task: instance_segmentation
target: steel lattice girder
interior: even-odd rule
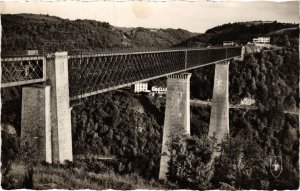
[[[120,85],[134,82],[165,74],[166,73],[174,72],[185,69],[185,51],[171,51],[169,52],[139,53],[135,54],[95,55],[90,56],[82,55],[70,56],[68,61],[69,65],[69,75],[70,97],[81,95],[90,92],[106,89]]]
[[[83,55],[71,55],[68,59],[69,81],[70,95],[71,99],[75,99],[88,96],[133,84],[139,81],[145,81],[180,72],[199,67],[203,65],[236,57],[241,55],[241,47],[228,47],[226,48],[189,49],[143,52],[103,54]],[[43,82],[46,80],[46,61],[45,57],[18,57],[14,58],[2,58],[1,61],[2,70],[1,87],[6,87]]]
[[[139,81],[145,81],[178,72],[182,72],[186,70],[196,68],[206,64],[233,58],[241,55],[241,47],[232,47],[230,48],[193,49],[181,50],[158,51],[148,52],[124,53],[84,55],[75,55],[69,56],[69,79],[70,95],[71,99],[77,99],[88,96],[133,84]]]
[[[27,84],[31,84],[45,81],[46,80],[46,76],[45,57],[16,57],[14,58],[1,58],[1,67],[2,71],[1,80],[1,88],[16,86]]]

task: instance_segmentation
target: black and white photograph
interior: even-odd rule
[[[299,190],[299,182],[299,5],[299,1],[238,1],[220,0],[216,1],[200,0],[127,0],[69,0],[63,1],[30,0],[26,1],[0,1],[1,48],[1,189],[10,190],[20,189],[41,190],[55,189],[72,190],[264,190]]]

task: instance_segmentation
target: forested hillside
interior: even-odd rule
[[[74,154],[108,156],[113,156],[118,158],[119,164],[116,170],[120,173],[137,173],[145,178],[153,178],[158,176],[159,165],[162,137],[161,139],[162,132],[164,107],[158,109],[147,97],[135,95],[131,93],[122,93],[114,92],[96,96],[88,100],[83,106],[75,107],[72,113],[72,129],[74,144]]]
[[[126,33],[126,34],[133,44],[140,47],[168,47],[174,45],[187,39],[194,35],[193,34],[185,30],[179,29],[150,29],[144,28],[138,27],[140,28],[133,29],[127,32]]]
[[[212,171],[207,169],[208,163],[207,158],[211,157],[213,141],[201,136],[207,135],[208,130],[210,109],[205,107],[203,108],[192,108],[191,124],[194,136],[175,140],[174,147],[176,150],[172,163],[176,169],[170,169],[171,173],[169,179],[179,183],[183,189],[187,185],[192,189],[205,189],[209,188],[230,189],[296,189],[299,185],[299,166],[298,162],[299,158],[299,116],[294,114],[283,113],[289,110],[297,110],[299,105],[299,91],[298,87],[299,79],[299,63],[298,59],[299,55],[298,51],[288,48],[283,50],[259,53],[246,57],[243,62],[231,62],[230,69],[229,99],[232,104],[239,104],[240,100],[245,97],[254,97],[258,110],[244,109],[230,109],[230,137],[221,144],[221,156],[215,161],[213,179],[208,178],[208,174]],[[192,75],[191,89],[191,93],[194,98],[203,100],[211,99],[213,86],[213,77],[214,67],[212,66],[195,70]],[[269,163],[270,156],[282,156],[282,173],[279,178],[275,178],[271,175]],[[184,170],[178,171],[176,167],[185,166]],[[187,145],[188,150],[183,153],[183,145]]]
[[[229,74],[230,85],[229,86],[229,99],[232,104],[238,104],[245,97],[256,99],[256,105],[266,109],[277,108],[281,110],[293,110],[299,107],[299,88],[298,84],[299,80],[299,66],[298,55],[299,57],[298,49],[290,48],[283,48],[285,49],[258,53],[246,56],[244,62],[236,61],[232,61],[230,65]],[[211,99],[213,86],[214,70],[214,66],[208,66],[208,67],[197,69],[192,71],[191,88],[191,94],[192,98],[204,100]]]
[[[176,45],[177,46],[193,46],[222,45],[222,41],[234,41],[240,44],[245,44],[248,42],[252,42],[252,39],[261,36],[271,36],[271,43],[280,45],[284,45],[286,39],[286,35],[294,41],[294,40],[298,39],[299,35],[299,29],[298,24],[291,24],[275,22],[266,22],[258,21],[256,22],[246,22],[230,23],[215,27],[206,31],[204,34],[200,34],[190,38]]]
[[[13,52],[34,49],[42,51],[54,51],[58,50],[77,51],[94,51],[106,49],[142,48],[148,47],[157,47],[161,48],[171,46],[189,38],[194,35],[188,31],[180,29],[158,29],[134,28],[125,30],[124,28],[115,27],[106,22],[102,22],[90,20],[77,20],[73,21],[56,17],[45,15],[20,14],[18,15],[2,15],[2,52]]]

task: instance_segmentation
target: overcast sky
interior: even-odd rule
[[[9,13],[13,14],[22,13],[47,14],[64,18],[75,19],[89,19],[108,22],[114,26],[129,27],[168,28],[180,28],[195,32],[205,32],[206,30],[215,26],[230,22],[261,20],[286,22],[295,23],[299,23],[299,6],[297,1],[287,2],[214,2],[203,1],[191,2],[186,1],[166,2],[140,2],[136,1],[116,2],[106,2],[102,1],[92,2],[36,2],[1,2],[0,11],[5,14]]]

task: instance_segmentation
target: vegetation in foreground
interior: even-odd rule
[[[135,173],[123,175],[117,174],[111,170],[107,171],[107,166],[100,162],[95,164],[95,161],[83,162],[75,161],[72,163],[67,162],[65,165],[55,165],[43,163],[41,164],[26,164],[23,162],[16,162],[16,161],[6,165],[5,167],[2,167],[2,182],[1,186],[5,189],[17,189],[21,188],[34,189],[94,189],[92,190],[111,189],[125,190],[134,189],[153,189],[157,190],[168,189],[172,189],[177,188],[171,184],[166,184],[153,179],[149,180],[145,180]],[[89,168],[90,162],[93,162],[93,169]],[[100,173],[96,171],[104,171]]]
[[[298,153],[299,143],[298,139],[299,135],[297,117],[286,114],[275,114],[280,119],[267,119],[265,115],[273,115],[265,112],[236,111],[230,115],[234,118],[233,130],[227,138],[220,144],[216,145],[214,139],[196,135],[184,137],[176,137],[172,143],[170,148],[171,154],[170,166],[168,174],[168,179],[172,182],[176,183],[181,189],[228,189],[232,190],[239,189],[287,189],[296,190],[299,186],[299,176]],[[279,177],[275,178],[271,173],[270,168],[270,156],[282,156],[282,172]],[[217,149],[220,153],[213,163],[209,162],[215,149]],[[265,123],[259,119],[264,118]],[[257,125],[257,121],[262,122]],[[294,125],[290,124],[294,120]]]

